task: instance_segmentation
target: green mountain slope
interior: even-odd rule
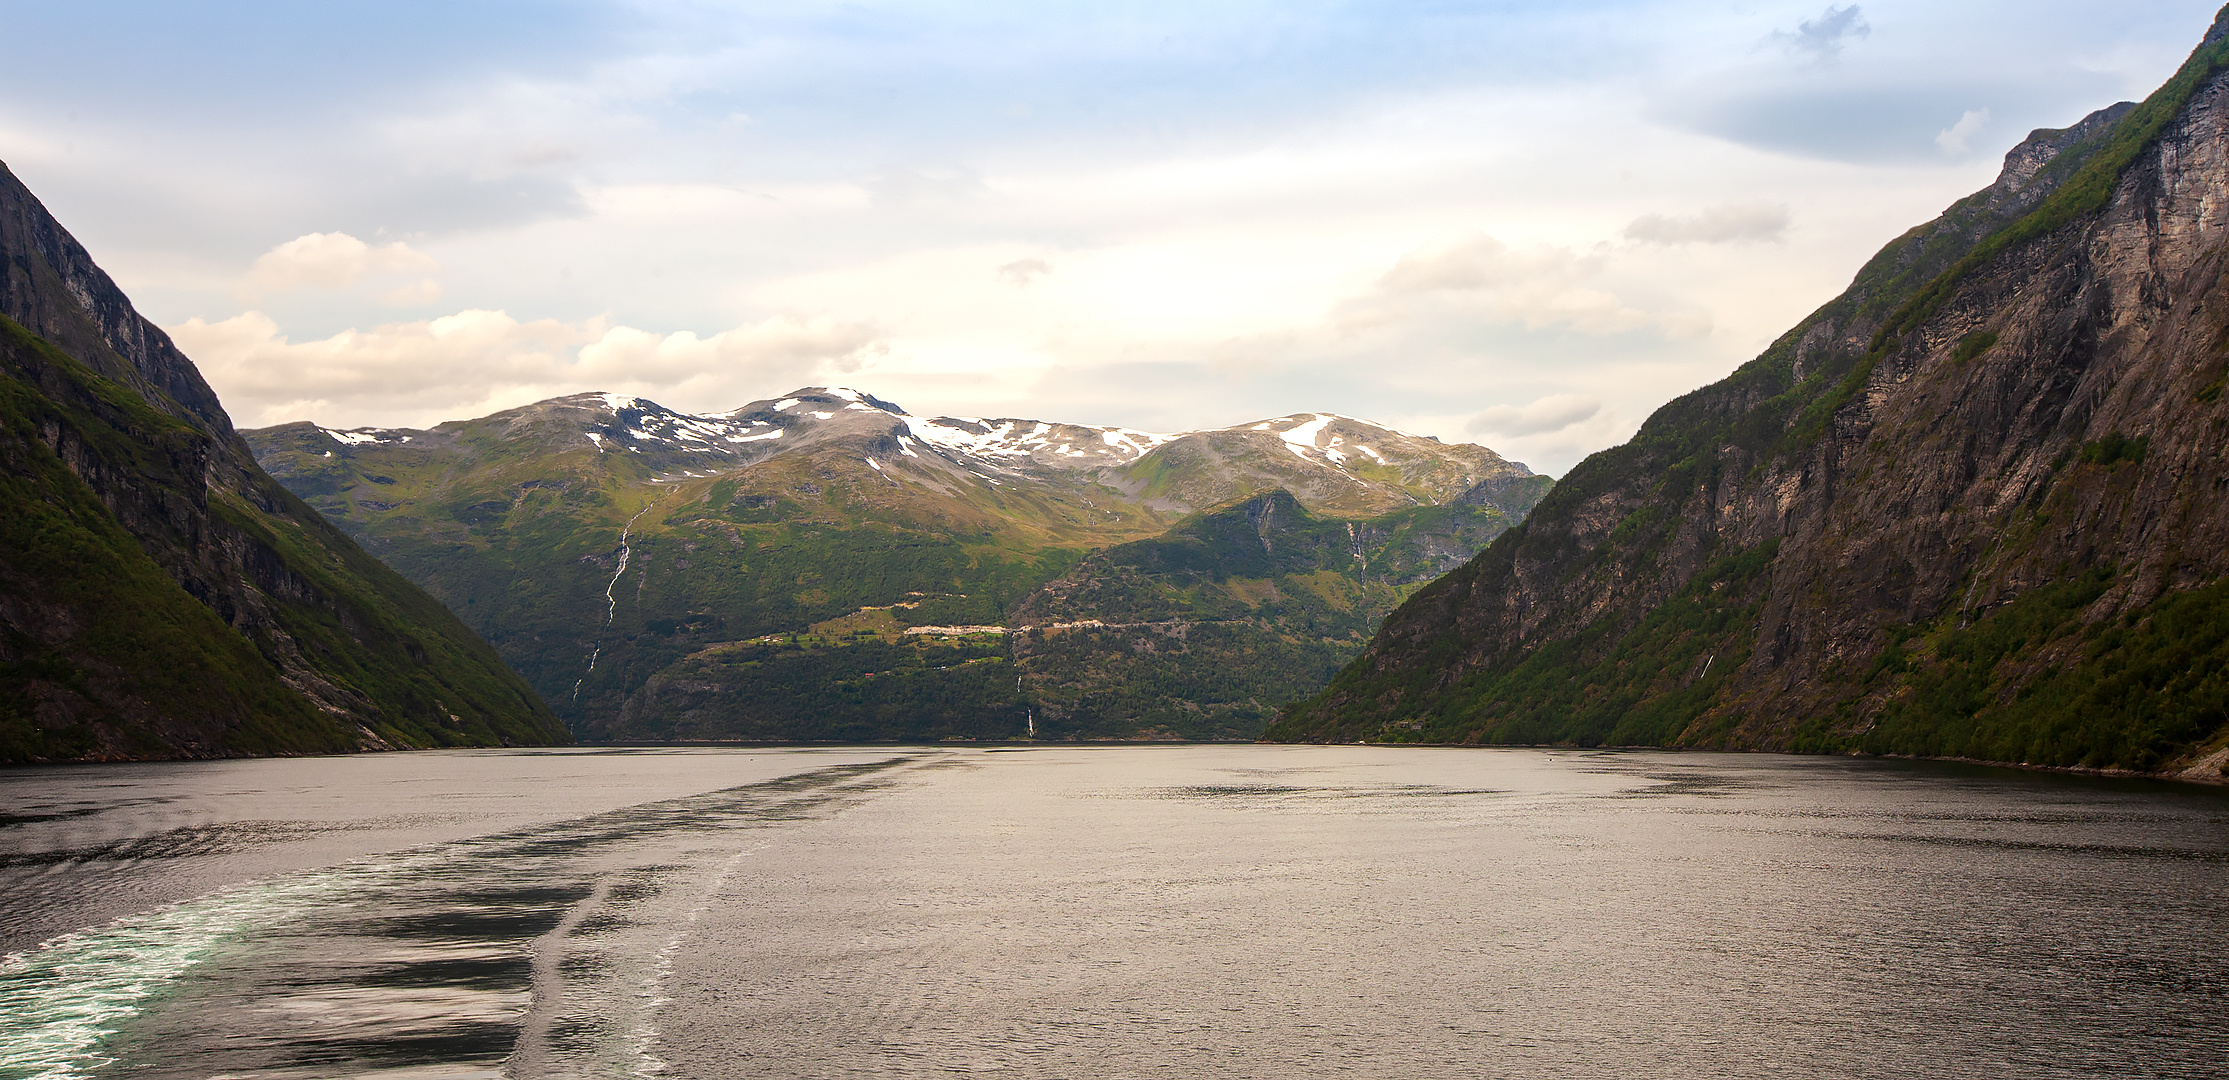
[[[1110,737],[1144,730],[1171,738],[1248,738],[1257,733],[1281,705],[1319,689],[1403,598],[1517,522],[1530,504],[1425,506],[1358,521],[1316,517],[1283,489],[1203,510],[1161,536],[1101,551],[1031,595],[1016,609],[1016,658],[1041,734]],[[1545,491],[1548,478],[1536,477],[1532,490]]]
[[[12,175],[0,168],[0,452],[9,462],[0,490],[7,544],[0,546],[0,761],[98,759],[320,752],[386,747],[542,742],[564,737],[534,694],[452,615],[351,542],[259,469],[193,366],[127,300]]]
[[[1727,379],[1665,405],[1628,444],[1596,455],[1571,472],[1525,522],[1461,569],[1415,595],[1324,694],[1291,710],[1268,733],[1277,739],[1685,745],[1920,754],[2219,775],[2229,728],[2219,612],[2229,561],[2229,444],[2221,399],[2229,304],[2219,289],[2229,258],[2213,209],[2229,197],[2229,21],[2219,20],[2177,76],[2141,105],[2115,105],[2064,131],[2039,131],[2010,153],[1999,181],[1891,243],[1833,300]]]
[[[1224,431],[1167,435],[1014,419],[920,418],[856,390],[808,388],[713,417],[678,414],[641,399],[582,394],[424,431],[379,428],[336,433],[302,423],[246,433],[271,473],[394,566],[460,611],[584,738],[998,738],[1026,732],[1034,703],[1009,644],[906,629],[977,625],[1003,631],[1032,594],[1096,550],[1160,535],[1180,515],[1236,486],[1278,477],[1319,495],[1324,512],[1462,518],[1432,533],[1433,557],[1451,566],[1523,513],[1548,482],[1478,446],[1448,446],[1344,418],[1307,414]],[[1130,714],[1093,728],[1094,733],[1138,733],[1159,723]]]

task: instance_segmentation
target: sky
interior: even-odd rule
[[[2155,89],[2199,41],[2214,8],[2183,0],[1776,3],[1427,0],[1042,3],[537,2],[0,2],[0,156],[199,365],[239,425],[427,426],[589,389],[641,395],[685,411],[718,413],[804,385],[854,385],[920,414],[1022,417],[1173,431],[1331,411],[1494,449],[1553,475],[1630,435],[1657,405],[1725,375],[1838,291],[1878,247],[1989,181],[2020,138]]]

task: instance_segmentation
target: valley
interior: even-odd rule
[[[1474,444],[1447,444],[1331,414],[1302,414],[1209,431],[1169,434],[1008,418],[919,417],[863,391],[812,386],[711,417],[678,413],[643,399],[585,393],[434,428],[331,431],[302,423],[245,432],[261,463],[292,491],[457,612],[538,689],[579,738],[598,740],[843,740],[997,738],[1251,739],[1283,704],[1322,686],[1400,599],[1518,522],[1553,482]]]

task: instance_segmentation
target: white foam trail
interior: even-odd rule
[[[229,963],[231,946],[331,914],[337,902],[396,894],[398,884],[425,880],[566,882],[577,860],[603,862],[602,871],[584,875],[585,897],[533,946],[531,1002],[521,1013],[521,1049],[552,1068],[541,1075],[658,1076],[666,1066],[653,1053],[666,983],[688,936],[754,847],[692,873],[687,858],[704,853],[703,840],[757,820],[787,820],[783,806],[810,807],[858,788],[857,776],[907,759],[868,766],[840,766],[805,789],[784,781],[713,791],[406,852],[369,857],[328,869],[248,883],[51,940],[32,950],[0,957],[0,1080],[83,1080],[124,1063],[104,1051],[104,1043],[162,1000],[196,965]],[[629,873],[653,875],[653,898],[673,886],[672,905],[617,899],[616,885]],[[393,1075],[453,1080],[494,1075],[484,1066],[457,1064],[408,1068]],[[556,1045],[549,1035],[578,1020],[613,1037],[587,1049]],[[591,921],[617,908],[616,925],[591,929]],[[576,970],[562,967],[568,956],[595,961]],[[345,1075],[371,1078],[384,1072],[356,1070]],[[604,845],[620,845],[624,852],[599,854]]]
[[[672,1000],[665,994],[665,987],[673,972],[675,958],[729,880],[746,859],[762,850],[763,844],[737,852],[726,861],[654,957],[654,961],[637,986],[636,996],[642,1003],[641,1011],[625,1037],[635,1061],[635,1075],[646,1077],[662,1075],[670,1064],[657,1056],[652,1050],[660,1033],[656,1023],[658,1011]]]
[[[565,1000],[566,982],[562,966],[569,938],[589,916],[602,908],[611,891],[611,880],[608,875],[597,880],[589,895],[571,907],[557,925],[536,943],[532,964],[533,1002],[521,1022],[520,1033],[506,1071],[519,1076],[547,1075],[550,1031]]]
[[[101,1043],[139,1010],[142,1003],[228,941],[299,915],[336,891],[361,885],[367,878],[388,876],[411,860],[385,860],[285,880],[244,885],[53,939],[32,950],[0,959],[0,1076],[13,1080],[76,1080],[114,1062],[100,1052]]]

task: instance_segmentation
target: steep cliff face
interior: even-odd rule
[[[1726,380],[1665,405],[1629,444],[1594,456],[1563,479],[1522,526],[1396,612],[1362,658],[1271,730],[1271,738],[1668,744],[1955,755],[2006,761],[2219,772],[2229,726],[2229,435],[2222,380],[2229,351],[2229,47],[2227,10],[2176,78],[2140,106],[2114,105],[2063,131],[2040,131],[2009,154],[2000,180],[1892,243],[1836,298]]]
[[[228,755],[561,740],[565,737],[539,699],[448,611],[363,551],[261,471],[195,367],[152,325],[11,173],[0,170],[0,512],[0,761]]]

